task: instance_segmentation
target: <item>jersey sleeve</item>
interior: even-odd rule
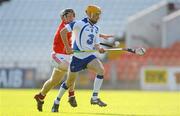
[[[72,32],[72,31],[74,28],[76,22],[74,21],[70,23],[65,26],[68,31],[68,32]]]
[[[73,22],[72,22],[66,25],[65,27],[67,28],[68,32],[72,32],[72,31],[81,27],[81,22],[79,21],[75,21]]]

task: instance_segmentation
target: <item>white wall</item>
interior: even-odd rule
[[[162,25],[161,27],[162,22],[162,18],[168,14],[167,2],[161,2],[161,3],[154,5],[151,7],[131,17],[129,17],[127,24],[126,32],[127,36],[127,46],[130,47],[137,47],[141,46],[146,47],[157,47],[161,46],[162,42],[161,44],[162,33],[161,31]]]
[[[177,11],[163,18],[162,31],[163,43],[163,47],[167,47],[172,45],[175,41],[179,40],[180,42],[180,10]]]

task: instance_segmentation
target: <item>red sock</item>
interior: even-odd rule
[[[73,97],[74,95],[74,91],[69,91],[69,97]]]

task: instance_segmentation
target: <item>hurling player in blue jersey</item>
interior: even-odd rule
[[[67,82],[62,83],[61,87],[60,88],[58,97],[56,99],[52,108],[52,112],[58,112],[59,104],[59,102],[61,98],[65,92],[74,82],[76,78],[76,74],[80,71],[84,69],[88,69],[93,71],[96,73],[96,77],[94,83],[93,93],[90,102],[92,104],[96,104],[102,107],[107,105],[107,104],[103,102],[99,97],[98,99],[98,94],[102,84],[104,76],[104,69],[103,65],[100,60],[96,57],[95,53],[91,52],[73,52],[75,51],[92,50],[96,50],[100,52],[100,53],[104,53],[105,51],[104,49],[100,47],[99,42],[99,29],[96,25],[99,19],[101,14],[101,8],[95,5],[88,5],[86,9],[87,18],[81,19],[83,20],[76,21],[66,25],[61,31],[60,34],[66,49],[67,54],[73,54],[72,59],[68,73],[68,77],[66,81]],[[70,45],[69,47],[67,36],[66,36],[68,32],[72,32],[73,46],[73,50]]]

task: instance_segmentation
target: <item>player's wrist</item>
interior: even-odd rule
[[[106,51],[104,50],[106,49],[99,47],[98,51],[101,53],[104,53]]]
[[[71,49],[71,48],[68,44],[66,45],[65,46],[66,50]]]

